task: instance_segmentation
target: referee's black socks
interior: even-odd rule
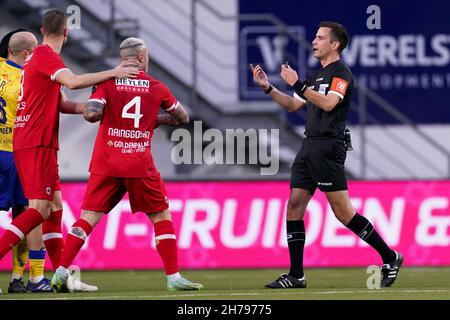
[[[383,263],[390,263],[396,259],[396,255],[394,251],[390,249],[374,228],[372,224],[364,217],[356,213],[352,220],[345,226],[352,231],[376,250],[380,255],[382,257]]]
[[[290,268],[289,275],[299,279],[304,276],[303,265],[303,256],[305,241],[305,230],[304,221],[287,221],[287,241],[289,250],[290,258]]]

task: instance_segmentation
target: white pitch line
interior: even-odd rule
[[[243,293],[228,293],[188,294],[157,295],[145,295],[129,297],[125,296],[110,296],[94,297],[96,296],[88,297],[63,297],[59,298],[55,297],[54,298],[20,299],[13,299],[16,300],[97,300],[118,299],[135,300],[141,298],[165,298],[198,297],[235,296],[247,296],[288,295],[312,295],[316,294],[320,295],[339,294],[369,293],[435,293],[450,292],[450,290],[444,289],[439,290],[374,290],[354,291],[350,290],[340,291],[332,291],[288,292],[276,292],[259,293],[255,292]]]

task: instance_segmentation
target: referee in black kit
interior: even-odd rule
[[[348,46],[349,38],[347,30],[341,25],[335,22],[321,22],[312,45],[314,57],[318,59],[322,66],[308,77],[306,81],[299,80],[297,72],[286,64],[281,66],[281,77],[285,82],[293,87],[294,92],[293,96],[282,93],[269,83],[267,76],[261,67],[250,65],[254,80],[270,97],[289,112],[294,112],[307,105],[306,138],[292,165],[290,185],[291,191],[287,209],[287,239],[290,257],[290,270],[288,274],[283,274],[265,287],[274,289],[295,288],[306,288],[306,278],[303,271],[303,253],[305,241],[304,217],[307,206],[317,187],[326,194],[327,199],[337,219],[377,251],[383,260],[381,287],[390,287],[396,279],[403,260],[401,253],[391,250],[366,218],[356,213],[350,202],[344,166],[349,142],[345,127],[354,86],[353,76],[349,69],[340,59],[340,53]]]

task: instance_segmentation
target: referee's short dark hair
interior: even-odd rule
[[[346,48],[349,42],[349,35],[345,27],[342,25],[336,22],[330,21],[322,21],[319,26],[320,27],[327,27],[331,29],[331,41],[338,41],[340,44],[338,51],[339,54]]]

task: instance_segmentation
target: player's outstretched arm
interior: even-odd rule
[[[104,106],[105,105],[101,103],[96,101],[88,101],[84,108],[83,115],[85,119],[89,122],[93,123],[98,121],[101,119]]]
[[[65,92],[61,92],[61,96],[62,96],[60,104],[60,111],[61,113],[70,114],[79,114],[83,113],[86,103],[77,102],[73,101],[70,101],[64,93]]]
[[[134,78],[139,74],[139,70],[133,67],[126,67],[121,64],[113,69],[108,70],[95,73],[90,73],[78,75],[73,74],[69,69],[64,69],[57,73],[55,77],[56,81],[57,81],[71,90],[80,89],[95,85],[104,81],[108,80],[112,78]]]
[[[156,128],[160,125],[178,126],[182,124],[186,124],[189,123],[189,118],[188,114],[180,102],[177,102],[177,106],[174,110],[174,111],[168,114],[158,114],[158,118],[156,123],[155,124],[155,128]]]
[[[279,90],[269,83],[268,78],[266,74],[260,65],[258,65],[255,67],[250,63],[250,68],[253,74],[253,79],[258,86],[263,90],[270,95],[272,99],[289,112],[294,112],[298,110],[304,106],[304,102],[292,96],[285,94]]]

